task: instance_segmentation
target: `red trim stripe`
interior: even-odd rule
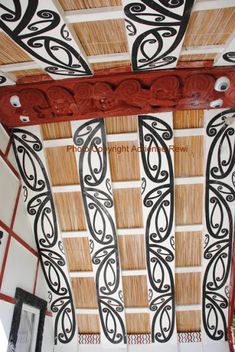
[[[17,195],[15,203],[14,210],[12,216],[10,228],[13,230],[15,220],[18,207],[20,198],[21,191],[22,187],[20,183],[20,185],[17,193]]]
[[[38,277],[39,267],[40,261],[38,257],[36,270],[34,284],[33,290],[33,294],[35,294],[36,290],[37,283]]]
[[[46,315],[52,317],[53,315],[51,311],[46,311]]]
[[[233,326],[232,328],[233,323],[235,296],[235,216],[234,218],[234,227],[233,246],[233,251],[231,267],[230,280],[230,294],[229,303],[228,322],[228,340],[229,344],[230,352],[234,352],[235,351],[234,346],[234,341],[233,330]]]
[[[16,303],[16,299],[10,296],[6,295],[2,293],[0,293],[0,300],[2,300],[6,302],[14,304]]]
[[[5,156],[8,157],[12,144],[12,143],[11,136],[9,142],[5,151]]]

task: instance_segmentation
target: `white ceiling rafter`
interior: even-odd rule
[[[172,5],[162,1],[154,2],[147,2],[128,0],[122,0],[125,17],[125,24],[127,40],[131,59],[132,70],[135,72],[156,70],[170,68],[175,68],[177,64],[190,17],[194,2],[195,1],[187,0],[181,2],[177,2]]]
[[[25,2],[21,0],[18,5],[19,18],[15,21],[11,20],[10,25],[7,19],[7,15],[11,16],[12,10],[8,5],[0,5],[0,12],[1,18],[0,27],[6,34],[30,56],[37,62],[39,66],[43,69],[54,79],[59,79],[72,77],[91,76],[92,72],[83,50],[73,30],[68,27],[64,20],[59,4],[52,0],[42,0],[38,2]]]

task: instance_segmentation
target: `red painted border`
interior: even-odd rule
[[[0,299],[4,301],[9,303],[14,304],[16,303],[16,299],[10,296],[6,295],[2,293],[0,293]]]
[[[8,233],[8,238],[6,247],[3,260],[2,266],[0,274],[0,291],[2,287],[3,278],[5,270],[7,259],[9,251],[11,239],[11,237]]]
[[[33,290],[33,294],[35,295],[37,283],[38,277],[39,267],[40,263],[40,259],[38,257],[36,270],[34,284]]]
[[[5,156],[8,157],[10,149],[12,145],[12,143],[11,136],[9,142],[5,151]]]

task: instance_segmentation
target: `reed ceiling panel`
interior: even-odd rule
[[[79,184],[79,176],[77,171],[77,167],[75,155],[75,152],[67,149],[67,146],[61,146],[63,147],[49,148],[45,148],[45,154],[48,166],[50,173],[52,185],[56,186],[61,185]]]
[[[182,55],[180,56],[179,61],[183,62],[194,61],[211,61],[215,59],[216,55],[211,53],[209,54],[200,54],[186,55]]]
[[[176,243],[176,267],[199,266],[201,266],[202,246],[202,233],[200,232],[178,232],[180,233],[176,233],[175,239]]]
[[[182,137],[174,138],[174,146],[180,148],[179,151],[174,151],[174,163],[175,177],[180,177],[203,176],[203,158],[204,140],[204,136],[194,136],[192,137]]]
[[[69,266],[70,271],[92,271],[92,266],[90,254],[89,243],[88,238],[84,237],[85,238],[64,238],[63,242],[66,250]]]
[[[100,333],[100,326],[99,319],[98,315],[88,314],[90,315],[82,314],[78,314],[77,317],[77,321],[79,332],[79,333],[84,334],[93,334]]]
[[[60,225],[62,231],[73,231],[86,230],[86,225],[83,206],[80,192],[73,192],[69,193],[58,193],[54,194],[55,202],[58,216]]]
[[[7,64],[24,62],[28,61],[32,61],[31,57],[28,55],[19,47],[4,33],[0,33],[0,64]]]
[[[138,142],[112,142],[107,144],[110,149],[109,156],[111,173],[112,181],[121,181],[136,180],[140,180],[139,157],[139,153],[136,151],[138,147]]]
[[[140,189],[118,189],[114,191],[114,200],[116,219],[118,229],[119,228],[136,228],[143,227],[143,221],[142,206],[141,193]]]
[[[183,111],[177,111],[173,112],[173,123],[174,129],[179,129],[198,128],[202,128],[203,126],[203,121],[204,111],[202,110],[187,110]]]
[[[202,224],[203,199],[203,185],[199,184],[194,184],[192,185],[177,185],[175,188],[175,213],[176,225]]]
[[[130,115],[128,116],[124,116],[112,117],[105,119],[105,122],[106,132],[109,134],[126,133],[137,132],[137,116],[135,115]]]
[[[95,284],[95,283],[93,278],[72,278],[71,281],[74,294],[75,302],[77,308],[90,308],[90,309],[99,307],[97,305],[96,291]]]
[[[201,312],[199,311],[178,311],[180,312],[176,312],[176,317],[177,331],[180,332],[193,332],[200,331],[201,329]]]
[[[147,277],[145,276],[123,276],[122,279],[123,284],[123,288],[125,307],[148,307],[148,298],[147,281]]]
[[[209,10],[210,11],[201,11],[192,13],[184,42],[182,47],[188,47],[210,45],[221,45],[225,44],[231,34],[235,29],[235,8],[233,6],[232,8]]]
[[[126,67],[131,66],[130,61],[111,61],[113,62],[100,63],[96,63],[92,65],[94,71],[102,70],[107,69],[111,69],[110,72],[111,70],[110,74],[112,74],[112,71],[115,72],[115,67],[116,68],[121,68],[126,69]],[[114,70],[112,70],[113,68]]]
[[[85,51],[88,56],[95,55],[100,55],[118,53],[127,52],[128,50],[126,37],[125,32],[124,22],[123,18],[118,20],[112,20],[92,22],[87,22],[74,24],[74,28],[77,35]]]
[[[58,123],[54,123],[46,124],[41,125],[41,129],[44,140],[58,139],[63,138],[68,138],[72,137],[71,124],[70,122],[62,122]]]
[[[41,69],[34,69],[30,70],[24,70],[14,71],[10,72],[17,78],[15,79],[20,79],[26,77],[42,75],[46,76],[45,75],[45,71],[44,71]],[[50,76],[48,75],[47,75],[48,77]]]
[[[76,10],[94,8],[106,7],[115,6],[121,6],[122,2],[121,0],[59,0],[60,3],[64,10]]]
[[[177,273],[175,276],[176,299],[176,304],[183,305],[200,304],[201,302],[201,273]]]
[[[120,256],[121,262],[121,266],[123,270],[127,270],[144,269],[146,268],[145,249],[145,240],[143,235],[131,235],[133,236],[127,235],[129,236],[119,236],[118,239]]]
[[[127,329],[127,333],[131,334],[146,333],[150,333],[150,323],[149,314],[145,313],[137,313],[135,314],[126,314],[126,321]]]

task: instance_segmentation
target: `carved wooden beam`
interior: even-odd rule
[[[127,72],[110,75],[101,75],[89,78],[71,79],[60,81],[43,81],[39,83],[19,85],[0,88],[0,122],[9,127],[23,126],[29,124],[38,124],[96,117],[107,117],[134,114],[138,115],[149,113],[180,110],[197,109],[209,109],[211,101],[223,99],[223,108],[232,107],[235,103],[235,68],[215,67],[217,68],[191,69],[180,69],[141,73],[135,73]],[[227,76],[230,80],[230,87],[225,91],[219,92],[214,89],[216,80],[222,76]]]

